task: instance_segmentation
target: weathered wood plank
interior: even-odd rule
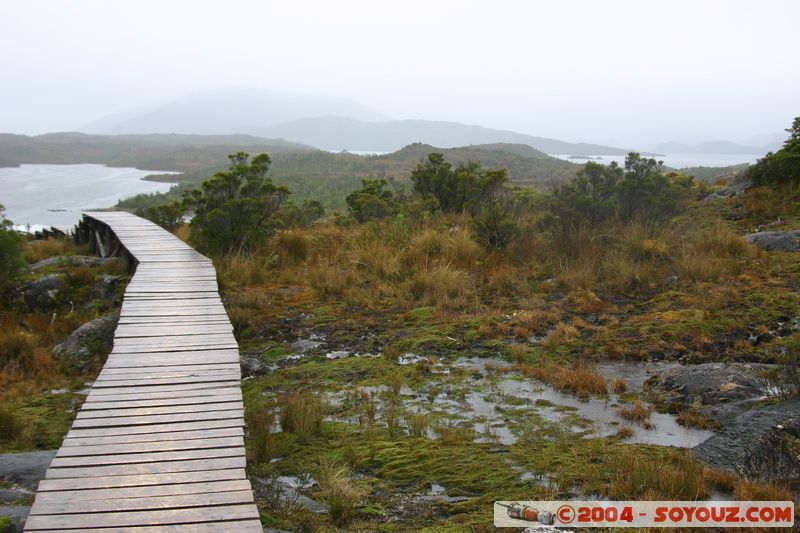
[[[26,525],[26,530],[34,531],[43,529],[62,528],[73,529],[77,528],[110,527],[131,527],[147,525],[163,525],[186,524],[209,522],[222,522],[231,520],[258,519],[258,512],[253,504],[239,505],[214,506],[196,509],[181,509],[153,510],[145,512],[106,512],[95,515],[40,515],[30,516]]]
[[[175,423],[157,424],[129,427],[109,427],[77,428],[73,427],[67,434],[67,438],[102,437],[108,436],[149,434],[191,430],[244,427],[244,422],[243,418],[225,418],[227,419],[181,422]]]
[[[90,513],[117,511],[138,511],[177,508],[185,508],[252,503],[254,498],[252,492],[249,488],[245,490],[183,495],[175,495],[155,496],[147,498],[129,498],[79,501],[71,500],[60,502],[52,501],[45,505],[38,502],[31,508],[30,516],[42,515]]]
[[[84,419],[108,417],[120,417],[171,414],[216,411],[228,410],[235,409],[241,411],[243,408],[243,403],[239,401],[224,402],[154,407],[147,407],[143,408],[139,407],[132,408],[122,407],[112,409],[94,410],[83,410],[77,415],[77,419]]]
[[[244,468],[229,468],[231,469],[203,470],[184,472],[166,472],[151,474],[139,474],[129,473],[121,475],[49,479],[41,480],[38,487],[38,492],[67,491],[90,489],[99,489],[164,485],[185,484],[200,482],[229,481],[246,479]]]
[[[116,436],[80,437],[64,438],[62,448],[104,445],[167,442],[173,442],[178,443],[185,440],[191,440],[226,437],[243,437],[244,432],[242,427],[229,427],[225,428],[178,431],[169,431],[160,433],[126,434]]]
[[[153,463],[126,464],[122,465],[51,468],[46,472],[46,479],[54,479],[113,476],[122,476],[138,474],[155,474],[200,471],[204,472],[219,469],[236,469],[245,467],[245,458],[241,457],[230,457],[216,458],[212,460],[204,459],[176,461],[168,461]]]
[[[114,455],[68,456],[58,456],[53,459],[50,469],[56,469],[74,467],[99,467],[103,466],[159,463],[173,461],[179,461],[239,457],[244,457],[246,451],[240,446],[213,448],[206,448],[183,450],[161,451],[154,451],[139,453],[126,453]]]
[[[64,443],[57,453],[56,457],[72,457],[93,455],[137,453],[190,450],[197,450],[205,448],[240,447],[243,442],[240,435],[225,437],[209,438],[132,443],[128,442],[116,444],[92,445],[68,446]]]
[[[230,520],[230,521],[211,523],[195,523],[190,525],[180,524],[176,525],[148,526],[136,527],[135,529],[127,528],[93,528],[89,530],[63,529],[52,529],[36,530],[40,533],[153,533],[219,533],[221,530],[238,533],[262,533],[262,527],[259,520]]]

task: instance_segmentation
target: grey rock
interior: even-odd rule
[[[762,398],[765,393],[758,379],[760,373],[773,367],[771,365],[708,363],[704,364],[675,367],[668,369],[647,381],[648,388],[662,392],[668,401],[690,405],[698,401],[703,406],[713,406],[725,403],[733,403]]]
[[[714,181],[725,180],[726,184],[723,188],[712,193],[707,196],[706,200],[732,197],[737,196],[745,192],[753,183],[746,176],[744,170],[736,170],[727,174],[719,176]]]
[[[800,231],[777,231],[773,232],[759,232],[745,235],[744,239],[753,244],[767,251],[784,251],[795,252],[800,251]]]
[[[725,426],[731,423],[741,414],[755,407],[760,402],[760,398],[755,397],[753,398],[703,407],[699,410],[701,414],[707,418],[716,422],[722,426]]]
[[[268,492],[284,501],[292,502],[303,507],[313,513],[323,514],[328,513],[328,509],[326,505],[316,501],[301,492],[313,486],[314,482],[312,479],[307,483],[300,483],[298,479],[290,476],[281,476],[273,479],[268,479],[257,477],[253,477],[254,487],[257,493],[261,493]]]
[[[57,345],[52,352],[56,358],[68,360],[72,366],[80,370],[86,370],[91,367],[96,359],[109,353],[113,346],[113,337],[119,317],[119,311],[114,311],[86,323],[77,328],[67,339],[64,343]]]
[[[113,264],[120,260],[117,258],[103,258],[94,256],[78,255],[60,256],[48,258],[34,263],[30,268],[35,271],[48,266],[83,266],[94,267]]]
[[[261,360],[258,356],[250,356],[242,355],[240,358],[240,365],[243,377],[258,376],[267,373],[268,368]]]
[[[35,494],[31,491],[17,487],[18,488],[0,488],[0,504],[9,505],[26,501],[32,499]]]
[[[36,311],[46,311],[51,309],[57,304],[59,294],[63,291],[67,284],[67,279],[65,274],[50,274],[24,284],[18,291],[21,298],[27,308]]]
[[[28,506],[0,506],[0,517],[7,517],[11,518],[11,522],[2,533],[22,533],[26,520],[31,508]]]
[[[45,473],[56,453],[56,450],[19,453],[0,454],[0,480],[17,485],[31,491],[35,491],[40,480],[44,478]]]
[[[748,411],[735,418],[733,422],[721,431],[693,449],[694,456],[711,467],[722,470],[734,472],[741,476],[763,480],[794,479],[800,477],[800,397],[785,402]]]
[[[106,274],[98,277],[95,282],[90,285],[88,289],[88,295],[90,300],[101,300],[112,305],[118,305],[121,301],[121,293],[119,290],[123,279],[119,276]]]

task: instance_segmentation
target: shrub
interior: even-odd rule
[[[288,188],[275,186],[266,176],[271,160],[266,153],[255,156],[251,161],[247,153],[241,152],[229,156],[230,169],[216,173],[211,179],[204,181],[199,189],[193,189],[185,194],[184,203],[187,208],[193,209],[195,214],[191,222],[191,241],[200,251],[218,256],[227,256],[235,253],[250,252],[260,244],[273,229],[273,216],[289,194]]]
[[[519,232],[519,228],[516,220],[512,215],[509,209],[509,206],[496,199],[481,207],[477,215],[473,220],[473,226],[475,230],[478,241],[484,246],[489,249],[503,249],[513,242]]]
[[[394,196],[392,192],[386,189],[387,183],[385,179],[362,179],[362,188],[354,191],[347,195],[346,200],[350,214],[357,221],[363,223],[375,219],[382,219],[395,213],[396,207]]]
[[[760,159],[746,171],[747,175],[756,186],[777,183],[800,182],[800,117],[795,117],[791,127],[786,130],[790,135],[781,149],[774,153],[770,152],[764,157]]]

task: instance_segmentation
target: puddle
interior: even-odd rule
[[[423,500],[436,500],[445,501],[449,503],[456,503],[468,500],[471,498],[464,496],[449,496],[444,486],[434,482],[432,482],[427,493],[423,495],[420,495],[418,499]]]
[[[606,398],[579,399],[574,395],[560,392],[548,385],[531,380],[522,380],[506,377],[491,385],[474,382],[478,389],[466,394],[464,403],[454,402],[446,396],[440,399],[437,395],[435,403],[446,412],[477,420],[475,426],[476,432],[494,435],[501,444],[511,445],[519,438],[506,427],[505,421],[499,411],[523,404],[529,407],[534,406],[538,415],[549,422],[563,423],[564,412],[567,408],[573,416],[591,422],[590,436],[603,437],[615,435],[621,426],[631,427],[633,435],[624,442],[680,447],[693,447],[712,436],[713,432],[683,427],[678,424],[672,415],[653,411],[649,420],[652,428],[648,429],[624,419],[617,414],[618,404],[613,394]],[[626,381],[630,391],[638,391],[649,377],[679,363],[636,363],[620,361],[598,363],[596,368],[610,379],[617,377]],[[485,379],[490,373],[491,367],[506,368],[511,365],[498,358],[469,358],[459,360],[455,365],[476,369]]]
[[[291,350],[293,354],[305,355],[308,352],[322,345],[324,341],[323,337],[315,333],[311,333],[307,339],[299,339],[291,344]]]

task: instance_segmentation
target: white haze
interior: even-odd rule
[[[393,118],[450,120],[562,139],[639,147],[670,140],[690,143],[718,139],[746,142],[755,139],[774,140],[800,111],[800,1],[642,1],[418,1],[386,2],[218,1],[0,0],[0,131],[33,134],[74,129],[110,113],[162,104],[192,93],[230,88],[265,89],[352,100]]]

